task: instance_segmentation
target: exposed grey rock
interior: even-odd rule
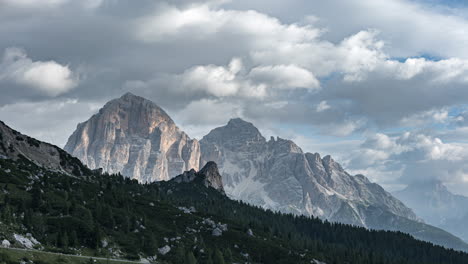
[[[87,121],[78,125],[76,130],[70,137],[65,147],[66,151],[79,158],[84,164],[93,169],[101,168],[110,173],[121,173],[125,176],[131,177],[141,182],[150,182],[169,179],[187,170],[193,169],[198,170],[200,153],[198,141],[189,138],[184,132],[179,129],[165,111],[152,102],[141,97],[128,93],[119,98],[111,101]]]
[[[42,142],[28,136],[24,135],[17,131],[9,127],[0,120],[0,157],[16,160],[20,158],[26,159],[41,167],[52,170],[63,172],[69,174],[81,175],[86,168],[76,159],[58,147],[47,143]]]
[[[207,163],[206,164],[198,173],[202,178],[203,176],[204,181],[203,181],[206,187],[211,187],[215,189],[224,193],[224,189],[223,184],[222,177],[220,174],[216,163],[212,161],[211,161]]]
[[[158,249],[159,254],[164,255],[165,255],[171,251],[171,247],[169,245],[165,245],[165,246]]]
[[[212,162],[205,163],[207,164],[198,172],[194,170],[186,171],[180,175],[177,176],[172,180],[178,183],[182,183],[183,182],[187,183],[196,181],[200,182],[207,187],[211,187],[219,191],[224,194],[224,190],[222,178],[218,170],[216,163]]]
[[[251,123],[238,119],[231,119],[226,126],[214,129],[200,141],[201,145],[201,161],[214,160],[218,165],[223,178],[226,192],[230,197],[269,209],[290,213],[314,216],[333,221],[368,227],[367,218],[369,217],[367,209],[370,205],[409,219],[417,220],[415,214],[401,202],[395,198],[378,185],[370,182],[367,178],[361,175],[353,176],[349,174],[336,162],[329,156],[321,158],[319,154],[305,153],[292,141],[279,138],[267,141]]]
[[[221,236],[222,234],[222,230],[218,228],[216,228],[212,230],[212,235],[215,236]]]
[[[445,246],[467,251],[468,247],[463,241],[447,232],[424,223],[405,205],[377,184],[373,183],[363,175],[352,176],[348,173],[330,156],[321,157],[318,153],[305,153],[293,142],[289,140],[278,138],[267,141],[253,124],[239,119],[231,119],[227,125],[213,130],[200,141],[201,155],[201,163],[211,160],[217,163],[224,182],[224,188],[228,196],[255,205],[276,211],[317,217],[331,221],[378,229],[400,231],[411,234],[417,238]]]

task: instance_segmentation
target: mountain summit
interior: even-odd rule
[[[348,174],[342,167],[329,156],[321,158],[319,154],[305,153],[293,141],[279,138],[273,138],[267,142],[254,125],[241,119],[231,119],[226,126],[214,129],[200,141],[201,147],[201,162],[212,160],[217,163],[224,178],[226,193],[233,198],[263,207],[267,209],[278,210],[288,213],[301,214],[361,226],[372,227],[371,222],[375,215],[370,207],[374,207],[397,216],[417,221],[416,215],[407,207],[378,185],[371,182],[363,176],[356,177]]]
[[[115,173],[119,172],[126,176],[134,178],[142,182],[151,182],[161,180],[167,180],[185,171],[193,168],[197,170],[200,156],[198,141],[191,139],[182,131],[178,128],[168,114],[154,103],[148,100],[130,93],[127,93],[121,97],[109,102],[87,121],[78,125],[76,130],[70,137],[65,147],[66,151],[82,160],[84,164],[91,168],[101,168],[110,173]]]

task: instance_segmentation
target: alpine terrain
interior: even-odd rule
[[[232,200],[223,193],[223,179],[215,162],[209,162],[199,171],[187,171],[171,180],[147,184],[143,184],[119,174],[106,174],[99,170],[90,170],[78,160],[56,147],[23,135],[0,122],[0,242],[0,263],[68,263],[73,264],[96,263],[158,263],[162,264],[227,263],[266,263],[331,264],[335,263],[428,264],[463,264],[468,262],[468,254],[420,241],[400,232],[372,231],[364,228],[326,222],[316,218],[275,213]]]
[[[210,161],[215,162],[224,178],[224,190],[229,197],[271,210],[298,215],[314,216],[326,220],[374,229],[396,230],[411,234],[420,239],[453,248],[466,250],[467,245],[458,238],[440,229],[423,223],[411,210],[377,184],[371,182],[362,175],[351,176],[340,165],[329,156],[322,157],[317,153],[305,153],[294,142],[281,138],[266,140],[254,125],[239,118],[230,120],[226,126],[214,129],[198,143],[179,130],[170,117],[160,108],[149,100],[127,93],[122,97],[106,104],[98,113],[85,122],[80,124],[67,143],[65,149],[93,169],[101,168],[110,173],[119,173],[143,183],[170,179],[180,174],[185,170],[197,169]]]

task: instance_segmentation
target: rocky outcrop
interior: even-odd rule
[[[131,177],[141,182],[150,182],[169,179],[187,170],[193,169],[198,170],[200,153],[198,141],[190,138],[176,126],[174,122],[165,111],[152,102],[141,97],[128,93],[119,98],[111,101],[87,121],[78,125],[76,130],[70,137],[65,147],[66,151],[77,157],[90,168],[100,168],[110,173],[121,173],[125,176]]]
[[[198,173],[193,169],[189,171],[186,171],[180,175],[176,176],[172,181],[179,183],[185,182],[186,183],[194,182],[198,182],[202,183],[205,187],[210,187],[215,189],[224,194],[223,182],[217,166],[215,162],[209,161]]]
[[[28,136],[24,135],[17,131],[11,128],[1,121],[0,122],[0,158],[17,160],[20,159],[25,159],[43,168],[59,172],[62,172],[79,176],[90,172],[89,169],[82,165],[79,160],[73,157],[58,147],[47,143],[42,142]]]

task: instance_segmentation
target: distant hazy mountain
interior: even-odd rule
[[[468,242],[468,197],[453,194],[439,181],[429,181],[427,182],[423,182],[413,183],[403,190],[395,193],[395,195],[416,212],[416,214],[426,221],[428,223],[445,229],[460,237]]]
[[[191,139],[175,125],[174,121],[162,109],[152,102],[141,97],[128,93],[121,97],[109,102],[96,114],[87,121],[78,125],[77,129],[70,137],[64,149],[71,154],[77,157],[86,165],[91,168],[101,168],[110,173],[119,173],[137,179],[141,182],[150,182],[169,179],[185,171],[193,168],[198,170],[200,153],[198,141]]]
[[[317,153],[305,153],[292,141],[278,138],[267,141],[253,124],[239,119],[232,119],[226,126],[214,129],[198,143],[179,130],[170,117],[160,107],[145,99],[129,93],[120,98],[107,103],[99,112],[84,123],[80,124],[67,143],[65,149],[80,159],[91,168],[101,168],[112,173],[120,172],[124,175],[145,182],[167,180],[191,169],[197,170],[211,160],[216,162],[223,177],[225,193],[229,196],[267,209],[300,215],[314,216],[336,222],[344,223],[376,229],[397,230],[409,233],[420,239],[454,248],[465,249],[466,245],[461,240],[442,230],[422,223],[411,210],[377,184],[371,182],[362,175],[351,176],[329,156],[323,158]]]

